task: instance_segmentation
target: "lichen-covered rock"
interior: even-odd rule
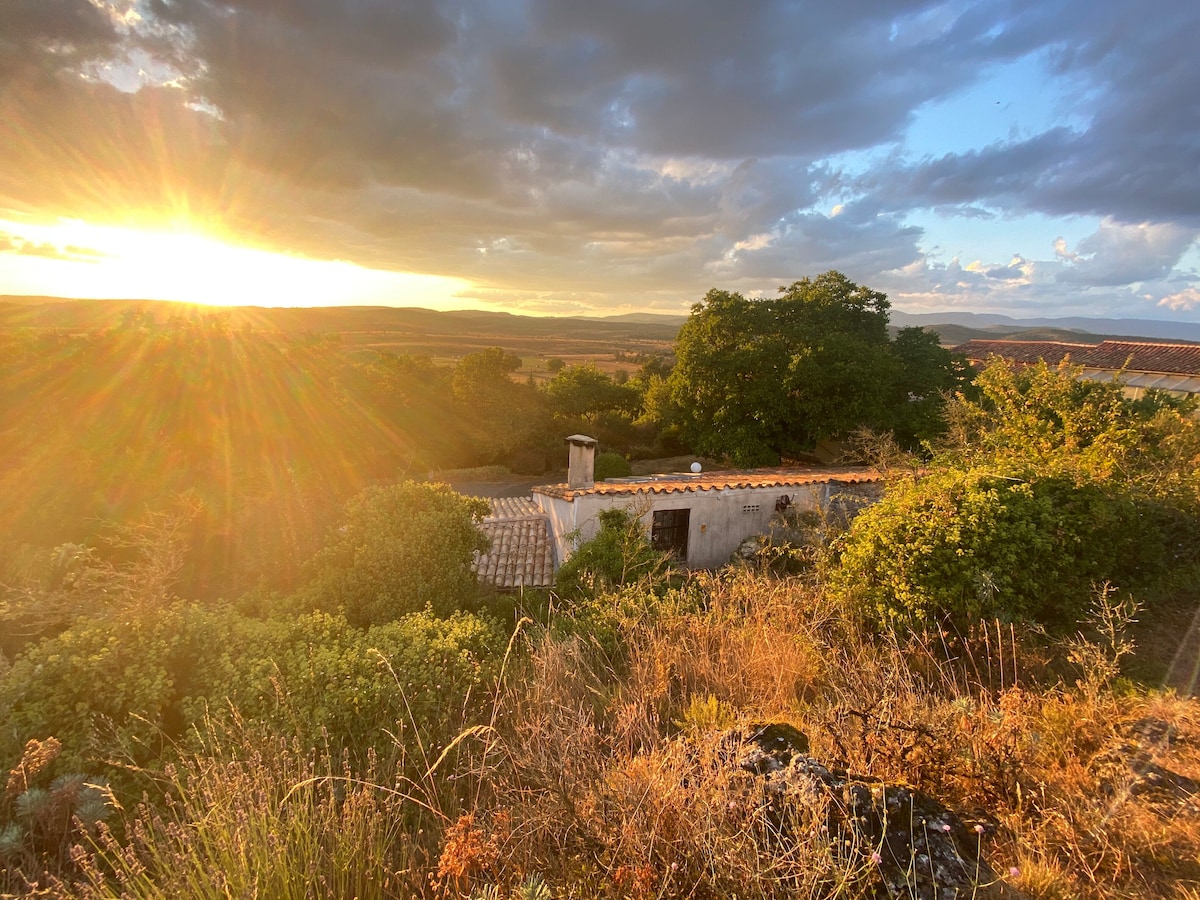
[[[968,898],[1021,898],[1021,894],[1004,884],[982,856],[982,841],[990,826],[967,822],[926,793],[827,767],[808,755],[808,737],[790,725],[776,723],[752,727],[748,732],[731,732],[726,739],[735,765],[762,778],[771,838],[781,844],[796,840],[795,822],[813,823],[842,857],[854,858],[863,871],[876,871],[874,895],[881,900],[958,900]],[[788,813],[799,804],[816,814],[800,818]]]
[[[1122,795],[1143,796],[1150,800],[1149,807],[1165,817],[1200,815],[1200,783],[1160,764],[1156,758],[1170,749],[1177,736],[1174,726],[1161,719],[1146,717],[1120,727],[1118,741],[1095,756],[1090,767],[1097,773],[1101,791],[1112,796]]]

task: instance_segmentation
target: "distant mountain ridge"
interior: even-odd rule
[[[891,320],[893,325],[926,327],[936,330],[941,325],[953,325],[990,333],[995,337],[1004,332],[1046,328],[1058,331],[1077,331],[1089,337],[1100,335],[1150,338],[1161,340],[1200,341],[1200,324],[1165,320],[1124,318],[1050,317],[1017,318],[999,314],[963,312],[913,313],[891,310]]]
[[[682,314],[632,313],[604,316],[533,317],[499,311],[477,310],[438,311],[417,307],[355,306],[338,307],[213,307],[204,308],[230,317],[232,324],[284,331],[381,331],[414,329],[441,331],[447,329],[550,336],[567,331],[580,338],[590,329],[607,334],[627,332],[658,340],[671,340],[688,317]],[[1200,323],[1131,318],[1049,317],[1016,318],[999,314],[952,311],[937,313],[909,313],[894,309],[889,312],[893,327],[917,326],[939,333],[944,344],[958,344],[974,338],[1020,338],[1030,340],[1075,340],[1094,344],[1106,338],[1144,339],[1155,341],[1200,342]],[[0,295],[0,328],[28,327],[39,328],[89,329],[114,324],[128,309],[141,309],[188,316],[197,307],[163,301],[135,300],[74,300],[67,298]]]
[[[1017,318],[1000,314],[963,312],[913,313],[893,309],[889,311],[891,324],[897,327],[915,326],[939,332],[946,343],[957,344],[973,338],[1002,338],[1010,334],[1028,340],[1069,340],[1072,333],[1087,344],[1108,338],[1147,339],[1157,341],[1200,342],[1200,324],[1163,320],[1122,318],[1054,317]],[[688,316],[650,313],[630,313],[621,315],[598,317],[604,320],[646,324],[657,323],[682,325]]]

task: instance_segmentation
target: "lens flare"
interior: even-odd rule
[[[84,298],[110,297],[172,300],[218,306],[250,306],[417,305],[435,309],[462,307],[456,296],[470,285],[464,280],[431,275],[373,270],[342,260],[323,260],[237,245],[214,229],[208,230],[187,224],[158,228],[136,228],[101,225],[75,220],[63,220],[50,224],[33,224],[0,220],[0,237],[7,235],[8,252],[0,253],[0,282],[30,289],[24,292]]]

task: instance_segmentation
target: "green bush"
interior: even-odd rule
[[[389,732],[417,737],[427,746],[447,742],[481,703],[504,648],[505,636],[500,626],[466,613],[440,619],[422,611],[367,630],[352,627],[343,616],[318,612],[295,619],[258,620],[242,616],[230,608],[206,609],[194,604],[179,603],[151,614],[109,619],[81,619],[72,628],[27,650],[0,679],[0,754],[17,757],[26,740],[54,734],[67,746],[72,766],[123,751],[141,765],[159,758],[165,746],[186,739],[190,728],[208,715],[220,719],[236,710],[243,718],[264,722],[310,746],[329,745],[357,752],[390,746]]]
[[[132,612],[118,616],[79,619],[74,626],[31,647],[15,659],[10,669],[0,679],[0,753],[6,758],[16,757],[27,740],[55,735],[66,748],[65,765],[76,767],[97,755],[97,727],[109,722],[116,733],[108,735],[138,752],[137,762],[145,762],[159,754],[176,692],[175,674],[180,668],[179,654],[186,641],[187,607],[177,603],[145,615]]]
[[[333,532],[329,543],[309,562],[310,581],[300,594],[312,609],[344,613],[350,624],[361,627],[380,624],[429,607],[438,615],[447,615],[474,602],[478,585],[471,569],[473,552],[487,549],[488,543],[475,524],[488,510],[487,501],[461,496],[445,485],[406,482],[365,490],[348,503],[343,524]]]
[[[217,715],[235,707],[243,718],[265,722],[278,732],[296,736],[305,747],[328,743],[360,754],[369,748],[386,748],[396,734],[409,752],[417,749],[416,737],[423,746],[445,745],[487,700],[486,686],[496,672],[506,639],[499,626],[464,612],[443,619],[421,612],[365,630],[352,627],[344,617],[317,612],[290,622],[276,622],[256,633],[254,641],[202,664],[206,682],[186,701],[188,718],[196,722],[206,710]]]
[[[605,452],[597,455],[595,459],[594,470],[594,477],[596,481],[612,478],[627,477],[633,474],[629,461],[619,454],[612,452]]]
[[[653,548],[642,523],[638,518],[621,509],[611,509],[600,512],[600,530],[594,538],[579,545],[560,568],[556,580],[556,590],[563,598],[576,599],[593,597],[609,588],[664,574],[669,570],[669,555]]]
[[[1200,423],[1192,415],[1195,405],[1158,395],[1130,402],[1119,383],[1082,380],[1078,367],[1017,366],[994,360],[978,377],[975,397],[958,396],[947,405],[948,434],[937,449],[928,477],[891,483],[883,501],[861,514],[843,539],[830,576],[835,591],[858,600],[875,619],[914,626],[949,620],[963,627],[991,617],[1034,621],[1059,631],[1074,631],[1100,583],[1151,601],[1193,578],[1200,560]]]
[[[831,574],[831,589],[858,602],[877,621],[914,627],[948,621],[962,628],[984,619],[1029,620],[1060,630],[1073,630],[1086,610],[1095,585],[1108,581],[1123,591],[1151,588],[1168,568],[1159,510],[1151,504],[1135,502],[1111,486],[1093,483],[1078,485],[1063,477],[1026,481],[977,472],[946,471],[923,478],[893,484],[882,501],[860,513],[839,543],[839,559]]]

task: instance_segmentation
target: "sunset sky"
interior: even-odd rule
[[[0,293],[155,298],[269,305],[366,304],[497,309],[526,313],[684,312],[711,287],[772,293],[781,284],[834,268],[889,295],[896,309],[1200,320],[1200,8],[1196,1],[1050,0],[975,3],[677,0],[6,0],[0,4]]]

